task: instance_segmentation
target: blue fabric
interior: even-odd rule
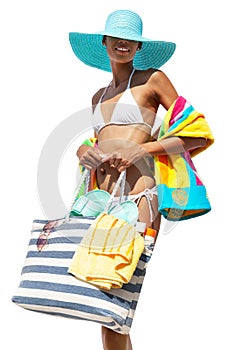
[[[176,44],[172,42],[153,40],[142,36],[142,21],[139,15],[129,10],[118,10],[111,13],[108,17],[106,23],[105,30],[93,33],[87,33],[73,32],[69,33],[69,40],[73,51],[77,58],[87,65],[109,72],[111,72],[110,60],[105,46],[101,43],[104,35],[124,39],[138,41],[143,43],[142,48],[136,52],[133,62],[134,68],[141,70],[145,70],[149,68],[153,68],[158,69],[170,59],[176,48]]]
[[[197,185],[195,173],[186,160],[185,162],[189,178],[190,187],[172,188],[164,184],[160,184],[157,186],[158,194],[158,209],[164,217],[172,221],[181,220],[185,220],[199,216],[207,213],[211,210],[211,206],[207,194],[206,188],[201,182],[201,186]]]
[[[205,186],[198,186],[190,188],[182,188],[181,191],[185,191],[187,196],[188,196],[188,200],[187,204],[182,204],[175,202],[173,198],[173,193],[178,189],[174,188],[170,188],[165,185],[158,185],[159,210],[164,217],[172,221],[180,220],[184,220],[199,216],[204,214],[210,211],[211,207],[208,199],[206,190]],[[188,211],[188,215],[182,215],[184,211]],[[201,210],[198,208],[204,208]],[[191,214],[191,210],[193,211]]]

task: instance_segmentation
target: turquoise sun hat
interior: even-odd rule
[[[142,34],[143,24],[140,16],[134,12],[129,10],[118,10],[111,13],[108,17],[106,23],[105,30],[96,32],[92,34],[87,33],[73,32],[69,32],[69,38],[72,49],[77,58],[87,65],[93,67],[109,72],[111,72],[111,67],[109,58],[107,54],[106,48],[102,43],[103,35],[129,40],[138,41],[142,43],[142,48],[136,52],[133,63],[134,67],[139,70],[145,70],[151,68],[158,69],[168,61],[173,54],[176,47],[175,43],[163,41],[156,41],[143,37]]]

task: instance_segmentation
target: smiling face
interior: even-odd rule
[[[140,49],[141,47],[141,43],[137,41],[134,41],[125,39],[117,38],[109,36],[105,36],[102,43],[106,46],[107,52],[108,55],[111,61],[119,62],[120,63],[124,63],[128,62],[133,61],[136,51]]]

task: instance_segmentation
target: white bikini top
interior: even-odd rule
[[[134,124],[143,124],[148,126],[151,130],[151,126],[143,120],[142,114],[131,92],[131,88],[130,88],[132,77],[136,69],[134,68],[129,78],[128,83],[126,89],[116,103],[112,114],[111,119],[108,123],[105,123],[101,108],[102,100],[107,90],[111,83],[106,87],[99,101],[94,110],[93,119],[92,123],[94,131],[98,134],[101,129],[105,126],[115,124],[119,125]]]

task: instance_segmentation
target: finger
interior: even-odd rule
[[[118,168],[122,162],[122,159],[120,158],[114,158],[116,159],[111,159],[111,161],[110,166],[113,167]]]
[[[79,162],[80,165],[84,166],[89,169],[91,169],[89,170],[93,169],[97,167],[97,161],[96,161],[92,158],[84,158],[82,157]]]
[[[113,165],[116,159],[116,155],[115,154],[111,154],[108,160],[110,165]]]
[[[120,172],[120,173],[126,169],[127,167],[122,165],[116,169]]]
[[[120,173],[121,172],[127,168],[131,165],[131,163],[127,161],[123,161],[125,162],[121,162],[117,167],[117,169]]]
[[[107,154],[100,154],[100,158],[102,163],[109,161],[112,157],[113,156],[109,153]]]
[[[84,153],[80,159],[80,165],[88,166],[94,168],[95,168],[101,164],[101,157],[99,152],[92,150],[88,150],[85,154]]]

